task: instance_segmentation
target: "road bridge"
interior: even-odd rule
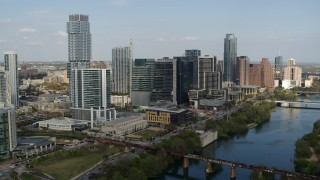
[[[320,177],[304,174],[277,169],[260,166],[253,165],[237,162],[226,160],[201,156],[193,154],[185,154],[180,152],[172,151],[168,151],[167,153],[172,156],[180,157],[183,158],[183,166],[185,171],[183,172],[188,172],[189,162],[189,160],[198,160],[205,161],[206,163],[206,167],[205,172],[207,173],[211,173],[213,172],[211,163],[222,165],[230,166],[232,168],[230,180],[235,180],[236,178],[236,168],[240,168],[249,169],[258,172],[267,172],[269,173],[282,175],[286,176],[290,178],[291,177],[302,179],[313,180],[320,180]],[[144,145],[139,144],[126,141],[116,140],[108,138],[95,137],[95,141],[99,142],[108,143],[125,146],[126,147],[134,147],[150,151],[156,152],[158,149],[152,146]]]
[[[284,101],[280,100],[282,101],[273,101],[278,105],[276,106],[291,108],[309,109],[320,109],[320,101]],[[317,106],[314,106],[315,105]]]

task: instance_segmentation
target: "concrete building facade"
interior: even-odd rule
[[[8,88],[9,88],[7,100],[8,104],[12,104],[16,107],[20,106],[19,105],[19,85],[18,66],[18,57],[16,53],[12,51],[6,51],[8,52],[4,52],[4,65],[5,71],[7,75],[6,76],[8,83],[7,89]]]
[[[67,22],[68,44],[68,58],[67,69],[68,73],[67,74],[68,78],[70,78],[72,68],[73,69],[83,69],[90,68],[91,52],[91,37],[90,28],[89,17],[88,15],[78,14],[71,14],[73,15],[69,15],[69,21]]]
[[[244,86],[249,85],[249,80],[250,70],[249,65],[250,67],[250,61],[249,57],[245,56],[239,56],[241,57],[237,57],[236,70],[237,68],[236,74],[236,78],[237,84],[241,85],[239,86]]]
[[[132,42],[129,46],[123,47],[116,47],[112,49],[112,73],[113,79],[112,77],[113,82],[112,83],[113,86],[111,91],[115,93],[130,94],[131,88],[132,65],[133,57],[132,46]]]

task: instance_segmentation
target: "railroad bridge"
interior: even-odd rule
[[[179,157],[183,158],[183,161],[184,173],[186,177],[188,173],[189,163],[190,160],[197,160],[204,161],[206,162],[206,166],[205,173],[209,174],[213,172],[212,164],[224,165],[228,166],[232,169],[230,178],[231,180],[235,180],[236,178],[236,168],[240,168],[249,169],[258,172],[266,172],[286,176],[289,178],[293,177],[294,178],[304,179],[311,180],[320,180],[320,177],[304,174],[277,169],[260,166],[253,165],[237,162],[220,159],[206,157],[193,154],[186,154],[179,152],[172,151],[168,151],[167,153],[172,156]],[[147,151],[155,152],[159,150],[152,146],[144,145],[139,144],[126,141],[117,140],[109,138],[105,138],[97,137],[96,136],[95,141],[112,144],[124,146],[127,148],[129,147],[133,147],[143,149]]]

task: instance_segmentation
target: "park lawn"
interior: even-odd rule
[[[84,171],[98,162],[103,159],[102,154],[96,153],[92,153],[94,154],[90,154],[83,156],[72,158],[56,161],[58,160],[49,160],[44,162],[37,166],[36,165],[36,169],[44,173],[46,173],[52,176],[57,179],[70,179],[80,173]]]
[[[134,134],[141,136],[142,136],[142,139],[147,139],[151,137],[154,137],[164,132],[162,131],[157,131],[151,130],[145,129],[147,130],[140,131]]]
[[[102,153],[100,152],[95,152],[87,153],[84,155],[77,157],[69,158],[61,160],[52,159],[42,162],[34,167],[36,170],[54,177],[56,179],[62,179],[62,180],[66,179],[70,179],[94,165],[107,156],[105,155],[109,156],[113,154],[115,154],[120,151],[120,149],[115,147],[113,147]]]

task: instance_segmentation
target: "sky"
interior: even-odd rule
[[[66,28],[66,23],[70,14],[84,14],[89,15],[90,29],[92,36],[92,60],[111,61],[112,47],[129,45],[131,38],[134,46],[134,58],[156,58],[179,56],[183,55],[185,49],[200,49],[203,55],[217,56],[218,60],[223,59],[224,37],[229,33],[233,33],[237,38],[238,56],[248,56],[253,63],[260,62],[263,57],[269,58],[272,64],[279,53],[284,57],[285,63],[290,57],[295,58],[297,64],[311,63],[320,64],[320,0],[270,0],[266,1],[258,0],[156,0],[15,0],[0,0],[0,52],[9,51],[15,51],[18,55],[18,62],[39,61],[43,62],[60,61],[68,61],[68,50]]]

